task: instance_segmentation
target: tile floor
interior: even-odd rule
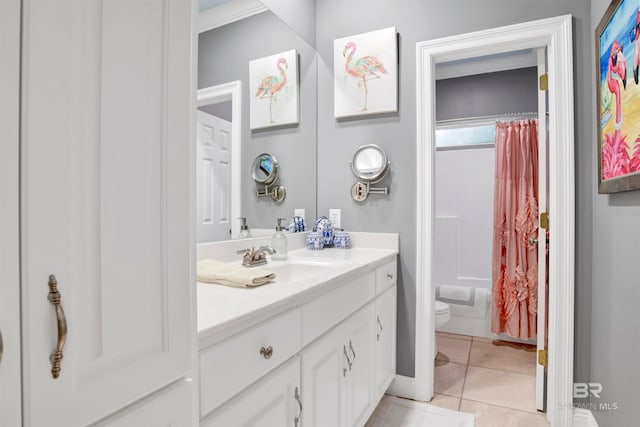
[[[436,337],[438,352],[435,362],[435,394],[431,404],[445,408],[474,414],[476,427],[493,427],[497,426],[512,427],[547,427],[546,416],[535,409],[535,347],[495,341],[489,339],[436,332]]]

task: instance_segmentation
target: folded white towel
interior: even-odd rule
[[[436,289],[437,293],[437,299],[449,303],[473,306],[474,288],[461,286],[441,285],[437,285]]]
[[[271,271],[259,268],[247,268],[240,265],[234,265],[211,259],[207,259],[197,262],[197,282],[215,283],[227,286],[242,287],[256,287],[271,282],[275,277],[275,273]]]

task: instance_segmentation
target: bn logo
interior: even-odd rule
[[[600,398],[600,394],[603,390],[603,386],[599,383],[574,383],[573,392],[573,398],[588,398],[590,395],[596,398]]]

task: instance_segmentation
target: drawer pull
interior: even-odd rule
[[[355,362],[356,355],[351,339],[349,342],[349,347],[353,355],[352,363],[354,360]],[[351,369],[351,366],[350,367]]]
[[[377,316],[377,322],[380,330],[377,334],[377,340],[378,342],[380,337],[382,330],[383,332],[383,327],[379,316]]]
[[[303,408],[298,387],[295,387],[294,397],[297,402],[299,406],[299,411],[298,416],[294,418],[295,427],[298,427],[300,423]]]
[[[390,280],[392,280],[394,276],[392,275],[394,274],[388,273],[387,273],[386,277]]]
[[[273,348],[270,346],[262,346],[260,350],[260,354],[262,355],[264,359],[269,359],[272,357],[273,353]]]
[[[351,371],[352,363],[352,362],[349,358],[347,351],[346,346],[343,346],[343,353],[347,361],[348,365],[348,370]],[[345,366],[343,369],[343,377],[346,377],[347,369]]]

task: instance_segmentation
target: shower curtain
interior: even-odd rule
[[[537,238],[538,226],[538,153],[537,121],[528,119],[496,123],[494,205],[494,228],[492,270],[492,324],[491,329],[494,334],[505,333],[513,338],[530,339],[536,337],[537,297],[537,244],[528,242],[531,237]]]

